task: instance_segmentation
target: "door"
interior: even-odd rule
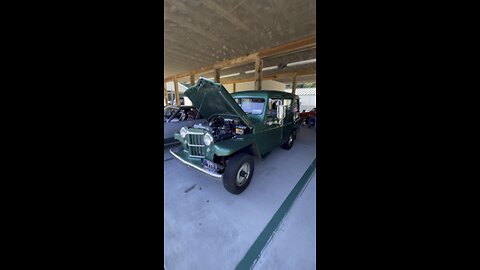
[[[282,140],[282,126],[277,116],[277,106],[281,106],[283,102],[282,99],[276,98],[270,98],[267,103],[266,110],[263,123],[257,133],[257,143],[260,150],[262,154],[268,153],[281,144]]]
[[[284,120],[283,119],[282,134],[282,144],[287,141],[290,134],[290,133],[294,127],[294,115],[292,103],[292,99],[283,99],[283,105],[285,106],[285,110],[286,114]]]

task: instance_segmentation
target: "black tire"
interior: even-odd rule
[[[295,140],[296,136],[296,135],[294,131],[292,131],[289,135],[289,139],[281,146],[282,148],[287,150],[291,149]]]
[[[223,176],[223,182],[225,189],[229,192],[233,194],[239,194],[243,192],[248,186],[250,182],[254,172],[254,163],[253,158],[249,155],[245,153],[238,153],[230,158],[229,160]],[[246,176],[246,168],[248,165],[248,171]],[[237,176],[239,181],[237,183]]]

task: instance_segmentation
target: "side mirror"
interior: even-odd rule
[[[286,114],[285,107],[284,105],[279,105],[277,108],[277,118],[281,120],[283,120],[285,117],[285,112]]]

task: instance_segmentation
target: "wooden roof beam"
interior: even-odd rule
[[[283,79],[287,78],[291,79],[294,76],[298,77],[303,76],[312,75],[316,74],[316,68],[309,68],[311,69],[300,70],[296,72],[287,72],[279,73],[267,76],[263,76],[262,81],[268,80]],[[247,82],[251,82],[256,80],[257,79],[253,76],[251,77],[240,79],[233,79],[227,80],[227,79],[222,81],[222,84],[229,84]]]
[[[193,74],[203,73],[208,71],[212,71],[216,69],[221,69],[228,68],[250,63],[254,63],[257,58],[266,58],[286,54],[290,54],[296,52],[316,48],[316,35],[312,35],[301,39],[290,42],[274,47],[266,49],[261,50],[261,51],[236,58],[220,62],[211,66],[207,67],[203,67],[199,69],[188,72],[183,73],[164,78],[164,81],[171,81],[176,78],[180,78],[189,76]]]
[[[258,54],[258,57],[262,58],[266,58],[286,54],[288,54],[308,49],[312,49],[316,47],[316,35],[312,35],[307,37],[270,48],[261,50]]]
[[[258,53],[252,53],[254,54],[250,54],[236,58],[218,63],[214,65],[214,69],[219,69],[230,68],[250,63],[254,63],[258,57]]]

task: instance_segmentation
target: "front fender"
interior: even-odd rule
[[[213,147],[213,153],[217,155],[218,156],[229,156],[235,153],[241,149],[246,147],[254,143],[254,135],[252,134],[245,134],[247,135],[242,135],[235,138],[222,141],[215,143]]]

